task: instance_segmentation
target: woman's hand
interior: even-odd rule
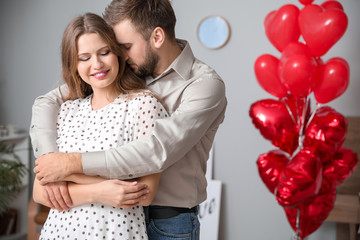
[[[130,182],[114,179],[112,180],[108,180],[97,183],[92,185],[94,189],[93,202],[98,202],[115,207],[124,208],[130,208],[138,205],[141,200],[146,199],[149,192],[148,186],[145,184],[140,184],[137,182]]]
[[[67,182],[55,182],[53,183],[49,183],[43,186],[42,185],[43,191],[43,197],[48,203],[52,209],[56,209],[61,212],[61,211],[65,211],[69,210],[72,205],[72,201],[68,190]]]

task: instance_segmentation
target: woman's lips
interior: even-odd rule
[[[104,79],[107,75],[109,71],[110,70],[104,70],[106,71],[101,71],[90,75],[99,80],[100,80]]]

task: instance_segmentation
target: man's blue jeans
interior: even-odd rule
[[[192,213],[183,213],[171,218],[161,219],[149,219],[148,214],[148,210],[145,206],[144,209],[146,218],[147,230],[149,240],[199,240],[200,234],[200,224],[198,218],[198,212]]]

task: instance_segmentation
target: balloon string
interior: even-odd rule
[[[297,124],[297,121],[294,116],[291,110],[286,101],[284,101],[282,102],[286,104],[285,105],[292,120],[293,120],[294,124]]]
[[[311,114],[309,120],[308,120],[305,128],[309,125],[313,118],[317,110],[317,109],[321,107],[321,104],[320,103],[316,103],[316,106],[314,110]]]
[[[297,210],[296,226],[295,224],[296,230],[296,231],[292,239],[293,240],[302,240],[302,238],[300,236],[300,230],[301,232],[300,225],[300,214],[301,212],[299,207]]]
[[[299,147],[301,149],[303,149],[303,143],[305,124],[306,112],[307,114],[309,100],[309,96],[306,97],[301,99],[303,100],[302,107],[303,105],[302,109],[301,118],[299,118],[299,125],[300,125],[298,141]]]

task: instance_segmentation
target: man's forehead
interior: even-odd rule
[[[133,26],[133,25],[130,21],[130,20],[125,19],[114,25],[113,27],[116,37],[117,41],[121,44],[124,44],[135,41],[139,34]]]

